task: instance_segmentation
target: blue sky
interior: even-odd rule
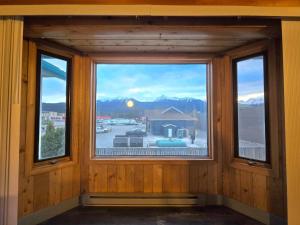
[[[264,86],[263,73],[264,75],[263,57],[261,56],[249,59],[238,62],[237,67],[238,77],[238,100],[241,101],[246,101],[250,99],[260,99],[264,97]]]
[[[97,64],[97,99],[129,98],[133,98],[142,101],[153,101],[162,96],[174,98],[192,98],[206,100],[206,64]]]
[[[42,101],[42,102],[47,103],[51,103],[66,102],[66,81],[64,80],[53,77],[44,77],[42,80],[41,89],[42,95],[41,93]],[[52,64],[62,70],[62,71],[66,72],[67,68],[67,62],[64,60],[59,59],[55,59],[55,58],[42,55],[42,60],[44,60]]]
[[[206,100],[206,64],[97,64],[97,99],[130,98],[134,98],[141,101],[152,101],[162,96],[177,98],[192,98]],[[263,79],[263,61],[261,57],[250,59],[238,62],[238,97],[240,101],[246,101],[250,99],[262,98],[264,94]],[[42,101],[49,103],[65,102],[66,85],[65,81],[54,77],[50,78],[43,78],[42,85]],[[66,62],[58,59],[48,58],[46,60],[66,72]]]

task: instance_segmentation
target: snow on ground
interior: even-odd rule
[[[106,126],[106,127],[111,129],[111,132],[105,133],[97,133],[96,136],[96,148],[112,148],[113,146],[113,138],[117,135],[125,135],[126,132],[131,130],[138,129],[136,128],[145,130],[145,125],[141,126],[142,125],[116,125],[112,126]],[[193,147],[197,148],[201,147],[202,148],[207,146],[207,142],[206,133],[203,131],[196,131],[197,135],[196,140],[195,138],[194,144],[191,143],[191,139],[189,137],[181,139],[179,140],[185,141],[188,147],[193,148]],[[143,138],[144,146],[145,147],[154,147],[153,145],[155,144],[156,140],[165,139],[167,138],[160,136],[155,136],[149,133],[148,133],[146,137]]]

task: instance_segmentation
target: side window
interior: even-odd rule
[[[268,106],[267,63],[267,53],[262,53],[247,57],[236,59],[233,62],[234,111],[235,139],[235,157],[251,160],[265,162],[269,162],[270,156],[268,145],[269,140],[268,133]]]
[[[36,119],[35,162],[58,158],[68,156],[70,155],[70,96],[69,92],[71,60],[68,58],[58,56],[42,51],[38,51],[37,64],[37,83],[36,106]]]

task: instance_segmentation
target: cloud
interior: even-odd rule
[[[122,96],[125,98],[134,98],[143,101],[149,101],[154,100],[160,96],[163,95],[170,97],[206,98],[206,65],[202,64],[121,64],[123,65],[115,64],[98,64],[97,69],[97,96],[101,97],[100,93],[110,98],[115,98]]]
[[[42,79],[41,92],[42,102],[49,103],[55,103],[62,102],[66,102],[66,81],[64,81],[60,79],[50,77],[52,78],[44,78]]]
[[[264,98],[264,93],[262,92],[258,93],[253,93],[246,95],[239,95],[238,97],[238,101],[246,101],[252,99],[259,99]]]

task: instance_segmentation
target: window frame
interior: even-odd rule
[[[108,56],[108,58],[104,57],[100,57],[94,56],[91,61],[92,67],[92,84],[91,92],[92,98],[91,133],[92,135],[90,157],[91,160],[109,161],[114,160],[125,160],[133,161],[137,160],[142,161],[198,161],[210,161],[215,160],[214,146],[213,142],[214,137],[213,132],[213,120],[214,116],[212,115],[214,111],[213,108],[215,103],[213,101],[213,83],[212,58],[193,58],[185,59],[185,57],[176,56],[171,58],[166,58],[155,56],[155,58],[149,57],[144,57],[126,56],[121,59],[118,57],[114,57]],[[206,77],[206,89],[208,106],[207,109],[207,118],[208,122],[207,141],[208,152],[207,156],[199,156],[195,157],[185,156],[143,156],[100,156],[96,155],[96,133],[95,129],[96,123],[96,84],[97,72],[96,70],[97,64],[206,64],[207,68]]]
[[[50,162],[54,164],[59,160],[67,159],[71,157],[71,120],[71,115],[72,107],[71,109],[72,83],[72,73],[73,75],[72,66],[72,58],[41,49],[37,49],[36,66],[36,93],[35,116],[34,147],[34,159],[32,163],[37,164],[45,162]],[[66,109],[65,132],[65,154],[62,156],[53,157],[44,159],[39,159],[39,148],[40,118],[41,114],[40,110],[41,90],[41,79],[42,81],[41,72],[41,59],[42,55],[44,55],[63,60],[67,62],[67,68],[66,91]]]
[[[255,165],[270,166],[271,164],[270,132],[269,115],[269,85],[268,50],[265,50],[246,55],[232,59],[232,87],[233,95],[232,93],[233,101],[233,158],[244,161],[251,165]],[[266,161],[243,157],[239,155],[239,146],[238,123],[238,83],[237,79],[238,77],[237,64],[242,61],[257,57],[259,56],[263,56],[263,66],[264,72],[263,76],[264,82],[264,95],[265,127],[265,139],[266,157]]]

